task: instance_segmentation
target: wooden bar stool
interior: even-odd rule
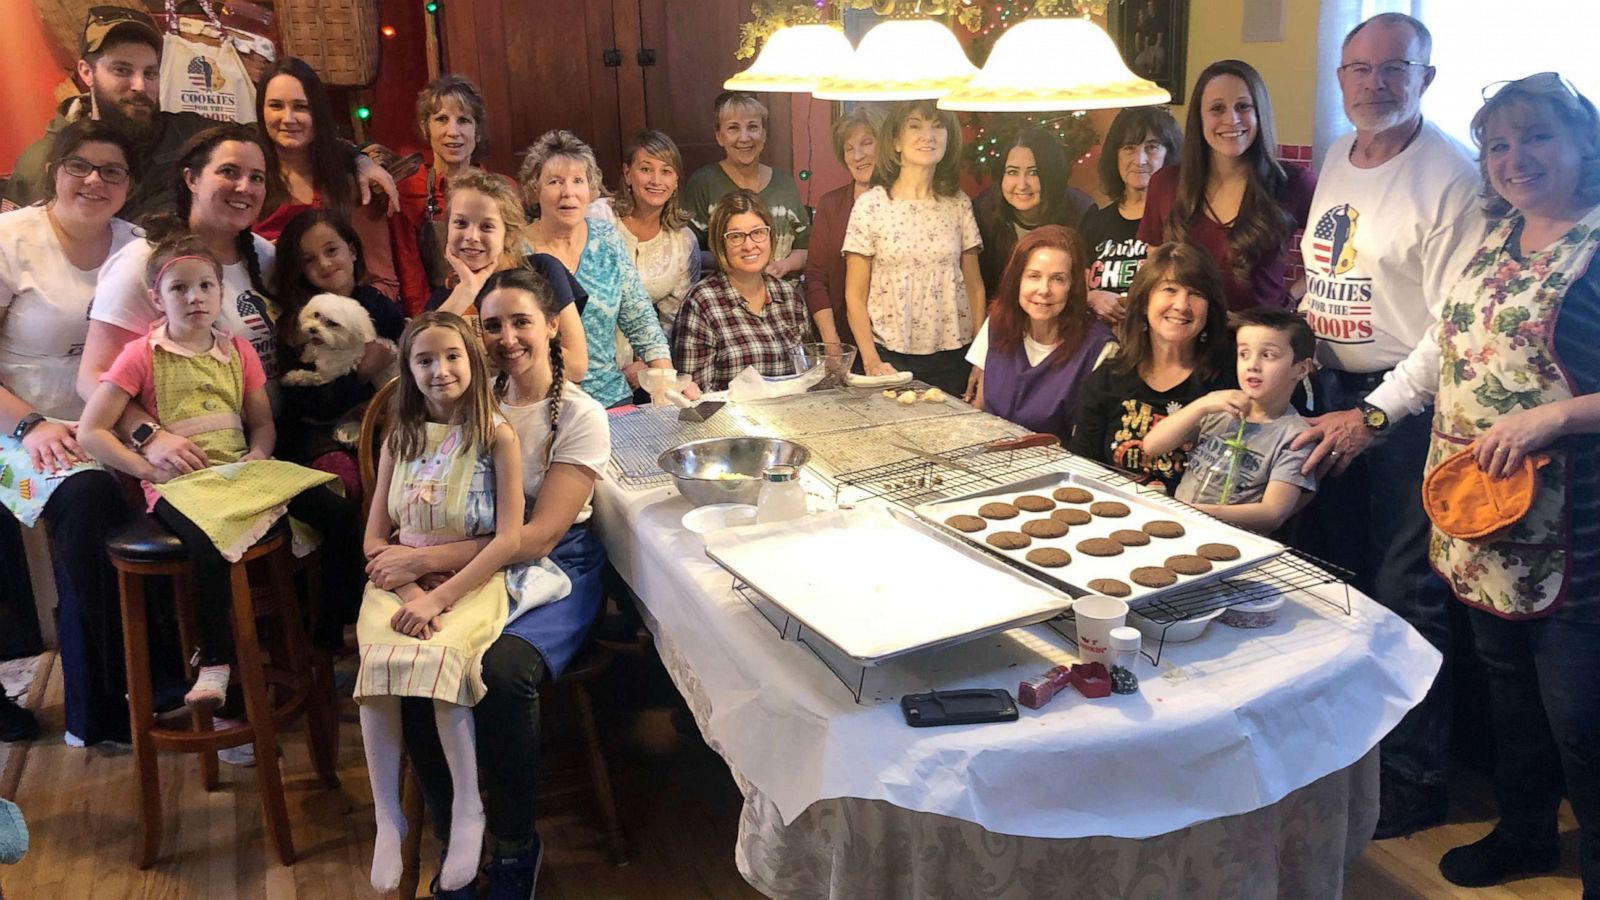
[[[189,559],[179,539],[150,515],[142,515],[108,542],[108,551],[119,578],[132,738],[143,841],[135,848],[135,862],[141,870],[153,864],[159,851],[162,817],[157,750],[161,749],[200,754],[203,783],[208,792],[218,787],[217,750],[252,742],[269,838],[284,866],[294,863],[295,856],[277,750],[277,732],[303,712],[309,712],[307,736],[311,756],[320,779],[330,787],[337,785],[329,724],[336,725],[331,681],[313,674],[312,653],[293,586],[289,530],[283,521],[230,567],[231,623],[236,655],[233,674],[244,695],[246,723],[216,730],[210,715],[193,714],[190,729],[162,727],[155,722],[147,636],[146,578],[172,577],[177,617],[185,652],[195,646],[195,621]],[[269,620],[283,658],[265,663],[257,617]],[[253,598],[246,566],[256,561],[258,577],[265,572],[271,588]],[[186,670],[192,679],[195,671],[185,659]]]

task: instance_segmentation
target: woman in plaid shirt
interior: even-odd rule
[[[689,373],[696,384],[706,391],[724,390],[738,373],[752,365],[765,376],[794,375],[791,347],[811,339],[806,306],[795,287],[764,272],[772,256],[772,216],[765,202],[753,191],[742,189],[723,196],[712,215],[708,238],[720,271],[694,286],[680,308],[673,331],[673,355],[678,371]]]

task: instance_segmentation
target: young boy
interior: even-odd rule
[[[1312,370],[1315,335],[1302,317],[1284,309],[1257,308],[1235,315],[1238,390],[1217,391],[1203,397],[1156,424],[1143,440],[1144,451],[1155,457],[1199,436],[1188,456],[1186,471],[1175,493],[1176,498],[1233,525],[1264,534],[1276,531],[1316,487],[1315,477],[1300,474],[1311,447],[1289,450],[1290,441],[1309,426],[1289,404],[1295,387]],[[1237,452],[1228,445],[1237,435],[1243,447]],[[1226,474],[1236,454],[1231,483]]]

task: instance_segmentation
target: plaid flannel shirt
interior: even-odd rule
[[[783,376],[795,374],[790,348],[811,339],[807,307],[794,285],[769,275],[763,275],[768,299],[758,316],[747,309],[745,301],[725,275],[718,272],[693,286],[679,311],[673,331],[673,356],[678,371],[689,373],[700,388],[707,391],[725,390],[737,374],[753,364],[764,376]]]

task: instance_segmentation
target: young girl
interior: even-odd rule
[[[588,351],[580,314],[588,295],[558,259],[545,253],[531,253],[525,242],[527,223],[516,189],[504,179],[477,168],[467,168],[450,180],[445,257],[453,272],[454,285],[437,289],[427,303],[427,310],[441,310],[463,316],[478,330],[478,300],[488,279],[497,272],[518,267],[532,268],[551,284],[561,309],[558,320],[567,378],[577,381],[585,376],[588,366]]]
[[[273,289],[280,308],[277,339],[287,370],[301,368],[300,349],[307,342],[299,327],[299,315],[309,298],[319,293],[331,293],[355,299],[370,317],[378,336],[397,343],[406,323],[396,304],[366,281],[362,245],[356,231],[340,213],[325,209],[307,209],[288,221],[279,240],[281,263],[274,272]],[[335,438],[335,427],[371,398],[388,372],[395,355],[393,349],[376,341],[367,344],[367,351],[358,369],[324,385],[284,388],[286,433],[280,442],[283,456],[341,476],[348,497],[360,497],[360,480],[355,458],[348,446]]]
[[[518,439],[510,426],[496,418],[486,364],[472,327],[452,313],[429,312],[410,323],[401,340],[403,364],[394,403],[394,424],[382,447],[375,495],[387,501],[372,503],[363,544],[368,558],[378,557],[393,544],[422,547],[493,535],[450,576],[426,590],[414,580],[384,589],[369,582],[357,627],[362,664],[356,690],[378,821],[371,881],[379,891],[393,890],[401,874],[400,846],[404,824],[400,803],[401,696],[431,698],[453,790],[450,838],[439,881],[442,890],[460,889],[476,875],[485,817],[478,791],[472,708],[484,695],[482,655],[501,634],[509,615],[508,591],[516,592],[502,568],[517,555],[524,508]],[[558,571],[534,569],[545,578],[546,600],[565,594],[570,584]]]
[[[156,246],[147,265],[150,297],[166,314],[144,338],[125,345],[88,402],[80,426],[80,440],[101,462],[142,479],[150,511],[180,537],[191,560],[200,646],[194,649],[201,668],[185,702],[203,715],[212,712],[225,698],[233,652],[228,616],[231,605],[228,566],[276,520],[286,502],[291,513],[324,531],[324,558],[336,559],[357,550],[348,535],[355,523],[339,521],[339,499],[327,489],[310,489],[328,477],[287,463],[272,463],[252,474],[233,469],[202,498],[175,503],[162,494],[180,489],[202,490],[215,473],[209,469],[189,474],[158,490],[174,474],[123,445],[111,429],[131,401],[137,401],[156,418],[161,428],[189,438],[204,451],[210,466],[266,460],[272,455],[275,437],[262,364],[248,340],[218,331],[223,279],[222,265],[197,236],[177,233]],[[355,588],[336,565],[324,567],[330,598]],[[202,525],[193,517],[203,510]]]

